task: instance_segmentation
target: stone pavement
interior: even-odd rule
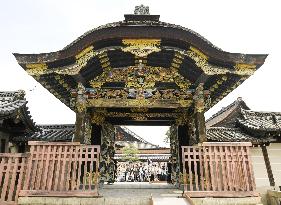
[[[104,197],[128,197],[128,198],[133,197],[146,197],[150,198],[151,196],[154,197],[182,197],[182,195],[183,191],[178,189],[173,185],[172,185],[165,183],[158,183],[138,182],[118,182],[111,185],[104,185],[104,186],[100,191],[100,195]]]

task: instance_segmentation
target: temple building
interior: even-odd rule
[[[238,99],[212,116],[206,122],[208,140],[215,141],[234,141],[238,142],[245,141],[252,142],[253,146],[251,149],[251,153],[256,183],[257,187],[268,186],[281,186],[281,166],[280,162],[281,146],[281,112],[259,112],[251,110],[241,98]]]
[[[205,121],[204,113],[210,109],[217,103],[252,75],[264,64],[267,54],[247,54],[226,52],[214,45],[196,32],[184,27],[160,21],[160,15],[150,15],[149,8],[142,5],[135,8],[134,14],[124,14],[124,20],[104,25],[87,32],[59,51],[35,54],[24,54],[14,53],[17,62],[26,72],[63,103],[76,113],[76,125],[40,125],[36,127],[27,113],[26,102],[23,98],[5,97],[0,108],[0,118],[5,113],[0,125],[9,132],[9,140],[20,141],[34,140],[42,142],[30,142],[29,157],[18,155],[13,157],[21,157],[29,163],[24,185],[20,190],[19,196],[28,198],[49,196],[99,196],[99,190],[105,182],[114,183],[116,159],[121,156],[121,148],[133,144],[139,151],[140,158],[163,156],[159,160],[171,160],[171,183],[175,184],[174,189],[182,189],[186,199],[212,197],[248,197],[252,200],[259,196],[255,186],[280,186],[280,164],[276,158],[280,152],[281,113],[253,112],[240,98]],[[162,148],[146,141],[125,128],[126,125],[169,126],[170,149]],[[8,106],[15,101],[20,105]]]
[[[0,149],[0,153],[9,152],[25,152],[26,142],[26,137],[38,130],[30,115],[30,112],[28,111],[27,102],[25,98],[25,92],[22,90],[18,90],[20,91],[6,92],[0,91],[0,142],[1,144]],[[18,138],[22,139],[20,143],[16,143],[17,139]]]

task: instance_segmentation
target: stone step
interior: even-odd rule
[[[171,184],[163,183],[146,183],[137,182],[139,183],[130,182],[128,183],[124,182],[118,183],[118,182],[111,185],[106,184],[101,188],[104,189],[175,189],[175,186]]]
[[[185,198],[181,198],[169,197],[162,197],[160,198],[152,198],[152,205],[190,205]]]

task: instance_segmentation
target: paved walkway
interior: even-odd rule
[[[100,190],[100,194],[105,197],[115,197],[113,196],[120,197],[158,197],[181,197],[183,192],[183,191],[178,189],[173,185],[172,185],[165,183],[159,183],[137,182],[118,182],[111,185],[106,185],[101,189]]]
[[[100,195],[104,197],[106,201],[107,200],[114,200],[118,204],[131,204],[142,205],[151,204],[151,200],[153,201],[153,205],[183,205],[189,205],[182,197],[183,190],[178,189],[174,187],[176,186],[165,183],[159,183],[137,182],[118,182],[111,185],[105,185],[100,191]]]

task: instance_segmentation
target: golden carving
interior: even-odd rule
[[[230,72],[227,68],[216,66],[209,64],[206,57],[201,57],[203,56],[197,53],[199,52],[195,52],[192,50],[188,50],[185,54],[193,60],[195,61],[196,66],[202,69],[205,74],[210,75],[226,74],[226,73]]]
[[[84,95],[85,91],[85,89],[83,85],[81,84],[83,83],[78,83],[77,90],[79,91],[77,92],[78,94],[76,98],[76,109],[78,113],[82,113],[86,112],[86,108],[87,108],[86,104],[86,100]]]
[[[104,82],[90,81],[90,83],[91,87],[96,88],[101,88],[102,86],[105,82]]]
[[[205,107],[204,92],[204,90],[203,83],[200,83],[196,89],[194,97],[195,109],[196,112],[200,112],[199,113],[204,111]]]
[[[180,99],[182,100],[178,100],[178,103],[183,107],[189,107],[191,105],[192,101],[193,100],[184,100]]]
[[[202,58],[206,60],[208,60],[208,56],[201,52],[201,51],[194,47],[190,46],[190,50],[197,54],[198,55]]]
[[[93,49],[95,48],[92,46],[90,46],[88,47],[75,56],[76,60],[76,62],[79,66],[79,67],[83,68],[82,67],[86,66],[87,63],[95,54]]]
[[[135,117],[131,117],[135,120],[140,121],[146,121],[148,119],[146,117],[142,116],[137,116]]]
[[[45,63],[36,63],[34,64],[26,64],[26,72],[30,75],[38,76],[44,74],[46,71],[48,67]]]
[[[94,123],[98,125],[102,125],[105,121],[105,117],[104,114],[100,113],[92,113],[91,118],[92,123]]]
[[[176,118],[176,124],[179,125],[186,125],[188,123],[189,119],[188,115],[185,113],[184,113],[180,115]]]
[[[131,112],[145,112],[143,113],[148,112],[149,109],[145,107],[137,107],[135,108],[131,108]]]
[[[256,65],[250,64],[237,64],[233,67],[236,69],[236,73],[242,75],[252,75],[256,70]]]
[[[67,90],[70,91],[71,88],[70,87],[61,77],[60,75],[56,75],[54,76],[58,83]]]
[[[122,48],[122,51],[131,53],[138,57],[145,57],[151,53],[161,51],[160,47],[161,41],[160,39],[124,39],[122,40],[123,44],[127,47]]]
[[[131,118],[136,119],[141,117],[145,117],[146,119],[151,118],[178,118],[182,117],[183,114],[186,115],[186,113],[137,113],[119,112],[108,112],[103,114],[105,115],[103,116],[108,117],[112,117],[112,116],[120,118]]]
[[[106,69],[110,67],[110,64],[109,59],[106,52],[101,53],[99,56],[98,54],[99,61],[100,59],[101,67],[104,69]]]
[[[149,108],[171,108],[188,107],[192,104],[192,100],[173,100],[167,99],[167,100],[147,99],[108,99],[101,98],[97,99],[87,99],[87,107],[97,107],[95,108],[102,107],[102,108],[109,107],[115,107],[122,108],[120,107],[129,108],[140,108],[144,107]]]
[[[103,73],[92,80],[90,82],[93,88],[99,88],[100,82],[125,82],[127,88],[133,88],[137,89],[141,88],[146,89],[150,88],[150,89],[154,88],[156,82],[173,82],[177,84],[182,90],[187,90],[190,86],[190,82],[187,80],[174,68],[166,69],[168,68],[157,67],[145,66],[141,63],[137,66],[132,66],[125,68],[113,68],[109,67],[105,69]]]
[[[237,64],[233,67],[236,68],[232,70],[226,67],[218,66],[213,65],[208,62],[208,56],[207,56],[197,49],[191,46],[189,50],[185,52],[186,51],[178,51],[182,54],[189,57],[190,58],[195,61],[196,66],[203,70],[204,73],[208,75],[214,75],[225,74],[230,73],[240,75],[252,75],[256,69],[256,67],[255,65],[247,64]]]
[[[209,90],[212,92],[214,92],[222,83],[228,79],[227,76],[222,76],[222,78],[216,82],[216,83],[211,86]]]

